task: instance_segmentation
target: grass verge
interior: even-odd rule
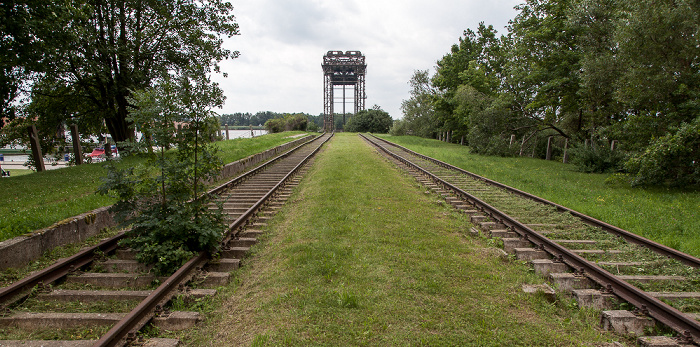
[[[57,222],[113,203],[111,198],[95,194],[97,187],[103,183],[101,178],[105,175],[104,162],[22,175],[18,175],[0,179],[0,237],[2,241],[39,229],[48,227]],[[250,139],[238,139],[218,142],[216,145],[221,149],[220,156],[226,164],[293,140],[292,136],[303,132],[286,132],[261,136]],[[126,167],[138,164],[141,159],[135,157],[123,158],[120,164]]]
[[[268,226],[263,242],[254,248],[253,258],[236,274],[235,282],[222,289],[206,310],[206,322],[180,336],[188,346],[242,345],[263,346],[291,345],[530,345],[590,345],[615,338],[597,329],[598,317],[593,311],[578,309],[567,299],[550,302],[540,295],[528,296],[521,291],[522,284],[543,282],[524,264],[502,256],[485,240],[465,237],[464,233],[470,226],[465,218],[419,186],[414,179],[396,170],[352,134],[337,134],[317,160],[286,206]]]
[[[681,251],[700,257],[700,205],[700,192],[691,190],[674,189],[657,187],[643,188],[632,188],[622,182],[617,175],[605,174],[588,174],[574,171],[573,166],[556,162],[522,157],[510,158],[483,156],[472,154],[467,147],[411,136],[397,136],[380,135],[384,138],[423,154],[446,162],[477,174],[544,198]]]

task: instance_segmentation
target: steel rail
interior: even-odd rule
[[[506,190],[513,193],[540,203],[546,204],[554,207],[560,212],[567,212],[581,219],[587,224],[604,230],[622,237],[628,241],[648,248],[655,252],[675,259],[685,264],[693,267],[700,268],[700,259],[672,248],[625,230],[561,205],[490,179],[483,177],[442,161],[421,154],[399,145],[373,135],[372,137],[386,143],[396,147],[427,160],[431,161],[445,168],[456,170],[473,178]]]
[[[269,165],[282,159],[290,155],[298,149],[318,139],[324,135],[319,135],[281,154],[259,166],[245,173],[240,175],[232,180],[212,189],[207,192],[207,194],[212,195],[217,195],[229,188],[243,182],[246,179],[266,169]]]
[[[208,260],[209,255],[202,251],[198,256],[194,257],[164,282],[125,317],[117,323],[93,345],[102,347],[107,346],[123,346],[130,334],[139,330],[153,317],[153,312],[158,305],[166,304],[180,284],[191,278],[196,268]],[[231,232],[246,223],[249,219],[274,193],[314,155],[320,150],[321,146],[333,137],[331,133],[316,149],[306,156],[291,170],[269,191],[242,215],[237,218],[228,228],[226,241],[230,240]],[[308,144],[320,138],[320,136],[304,144]],[[292,151],[296,151],[304,145],[300,145]],[[284,154],[288,155],[291,151]]]
[[[0,288],[0,305],[5,305],[10,302],[21,294],[25,293],[35,286],[41,284],[47,285],[56,281],[72,272],[89,264],[94,260],[95,251],[99,251],[103,253],[109,253],[118,247],[118,241],[125,237],[125,233],[123,232],[103,241],[96,245],[83,250],[70,257],[61,260],[48,267],[34,273],[6,287]],[[216,194],[229,186],[237,184],[251,176],[263,170],[273,163],[287,156],[291,153],[321,136],[321,134],[281,154],[252,170],[242,174],[222,185],[207,192],[207,194]]]
[[[8,286],[0,289],[0,305],[4,305],[10,302],[18,296],[26,292],[35,286],[41,284],[47,285],[65,276],[71,272],[77,270],[93,261],[95,255],[95,251],[99,251],[103,253],[108,253],[117,248],[118,243],[124,236],[124,231],[93,246],[83,250],[70,257],[57,262],[50,266],[31,274],[23,279],[19,280]]]
[[[620,279],[575,253],[545,237],[513,218],[474,196],[442,179],[407,159],[390,151],[374,141],[373,143],[384,152],[408,166],[414,168],[438,183],[449,188],[494,219],[498,220],[512,230],[529,239],[543,250],[575,269],[583,273],[592,280],[643,311],[647,311],[650,316],[685,336],[690,336],[695,344],[700,342],[700,323],[672,307],[630,284]],[[362,137],[371,142],[368,138],[361,134]]]

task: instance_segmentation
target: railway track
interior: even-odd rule
[[[581,306],[591,306],[602,310],[601,327],[640,336],[639,343],[645,345],[697,345],[700,341],[700,259],[696,258],[546,200],[482,177],[376,137],[361,135],[367,142],[411,172],[420,182],[438,192],[451,204],[469,215],[475,227],[471,232],[501,239],[505,251],[522,260],[531,262],[537,272],[549,278],[560,290],[573,296]],[[675,332],[674,337],[662,336],[641,336],[650,333],[663,333],[669,328]]]
[[[0,333],[12,339],[0,340],[0,346],[122,346],[127,344],[142,345],[146,342],[137,334],[147,323],[164,330],[187,329],[199,319],[197,312],[169,311],[169,302],[175,297],[180,303],[214,295],[217,287],[227,283],[230,271],[237,269],[246,253],[256,242],[266,221],[287,198],[291,190],[323,144],[331,138],[333,134],[323,134],[208,192],[222,205],[229,225],[217,259],[212,260],[204,252],[191,259],[171,276],[166,278],[156,278],[149,274],[147,267],[135,261],[133,251],[118,248],[118,241],[124,237],[123,232],[117,235],[0,289]],[[164,346],[177,345],[177,340],[156,340],[147,342],[153,345]],[[54,341],[57,336],[71,339]]]

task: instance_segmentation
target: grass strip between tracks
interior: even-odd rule
[[[525,295],[521,289],[522,284],[544,282],[523,263],[499,255],[489,241],[464,235],[470,226],[465,217],[438,200],[437,196],[420,187],[413,178],[397,170],[353,134],[337,134],[322,153],[284,208],[266,228],[266,234],[232,284],[220,290],[215,300],[199,308],[206,312],[206,322],[180,336],[187,346],[243,345],[264,346],[291,345],[531,345],[588,345],[615,338],[598,330],[599,315],[589,310],[579,310],[567,298],[550,303],[543,295]]]
[[[381,137],[420,153],[446,162],[466,170],[541,197],[681,251],[700,258],[700,192],[693,190],[672,189],[659,187],[633,188],[621,181],[619,176],[608,174],[591,174],[576,172],[573,166],[554,161],[548,161],[524,157],[508,158],[474,155],[470,153],[468,147],[412,136],[396,136],[380,135]]]
[[[95,194],[97,187],[102,184],[102,178],[106,173],[103,162],[22,175],[18,175],[0,179],[0,242],[35,230],[48,227],[57,222],[113,203],[111,198]],[[221,150],[219,155],[226,164],[296,139],[289,137],[304,132],[285,132],[281,133],[265,135],[254,138],[229,140],[215,143]],[[130,157],[122,159],[120,165],[133,166],[140,162],[141,158]]]

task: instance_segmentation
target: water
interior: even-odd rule
[[[229,139],[244,138],[251,138],[251,131],[249,130],[230,130],[228,131]],[[267,134],[267,130],[253,130],[253,134],[255,137]],[[226,138],[226,130],[222,130],[222,133],[225,140]]]
[[[4,161],[0,161],[0,165],[3,164],[23,164],[28,158],[27,154],[4,154]],[[251,138],[251,130],[228,130],[229,139],[246,138]],[[267,130],[253,130],[254,137],[264,135],[268,133]],[[221,134],[225,135],[226,131],[222,130]],[[140,137],[140,133],[136,135]]]

